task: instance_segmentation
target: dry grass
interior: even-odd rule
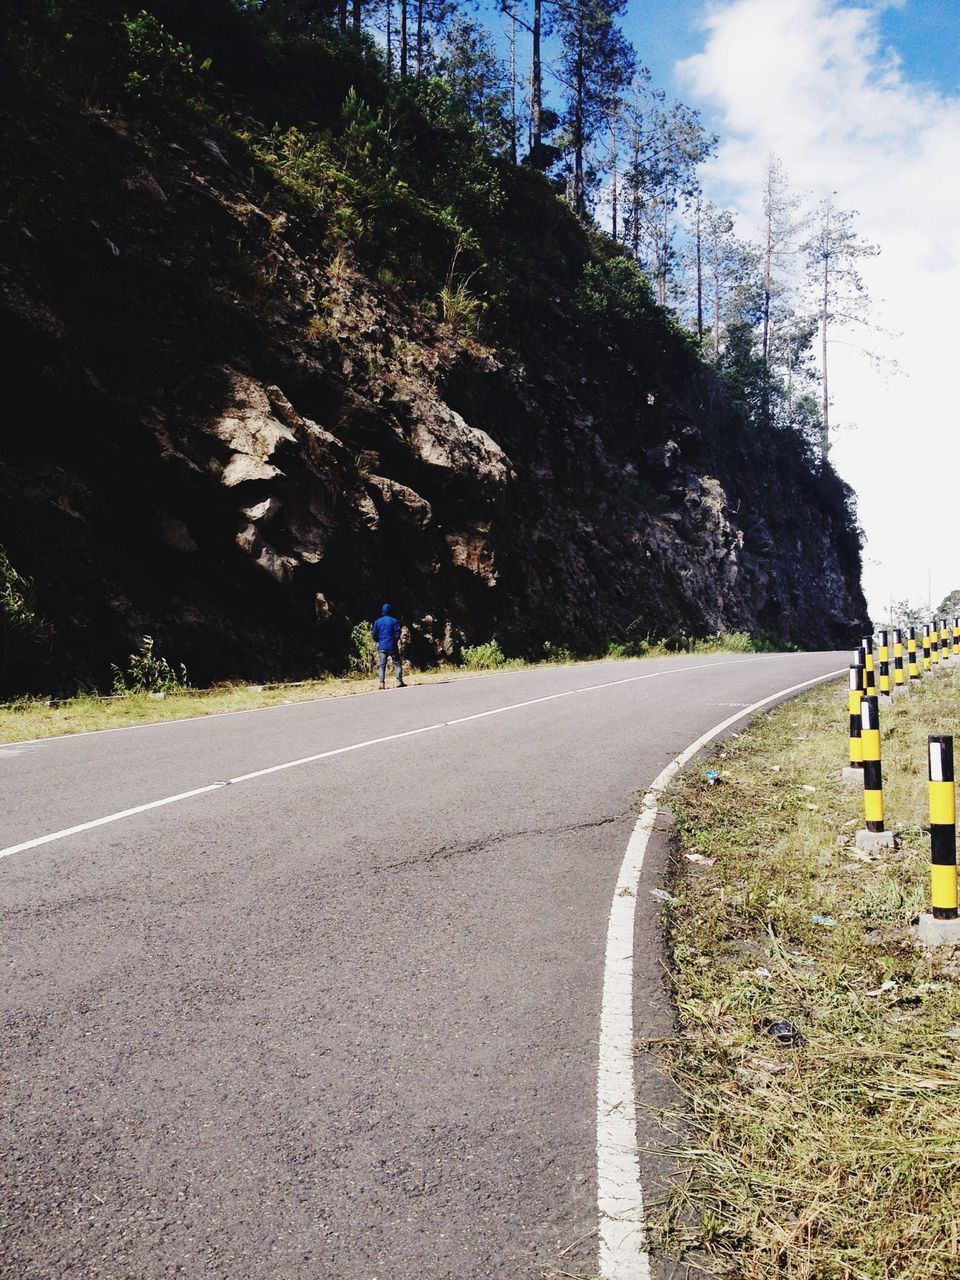
[[[671,1071],[688,1098],[688,1116],[677,1154],[686,1171],[655,1222],[655,1241],[669,1254],[685,1253],[712,1275],[801,1280],[918,1280],[960,1277],[960,957],[949,950],[923,954],[912,946],[911,924],[927,902],[929,849],[923,829],[926,807],[926,735],[937,732],[960,734],[960,661],[882,713],[887,826],[902,835],[901,848],[865,861],[852,842],[862,824],[862,796],[839,785],[838,773],[847,756],[846,689],[833,683],[760,719],[719,751],[722,785],[708,786],[702,766],[690,769],[673,794],[682,850],[717,859],[713,867],[684,860],[671,924],[681,1036],[668,1051]],[[780,1047],[764,1030],[770,1019],[791,1019],[808,1039],[800,1049]]]
[[[331,678],[300,683],[259,685],[227,684],[204,690],[182,689],[159,698],[146,694],[114,698],[82,696],[52,703],[44,698],[22,698],[0,706],[0,744],[45,737],[263,708],[283,704],[366,693],[376,688],[376,678],[357,677]],[[447,670],[404,674],[408,685],[434,683],[477,675],[473,672]],[[392,684],[392,672],[388,677],[388,684]]]

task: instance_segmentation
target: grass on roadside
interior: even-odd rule
[[[82,694],[66,700],[51,700],[40,697],[25,697],[0,705],[0,744],[37,738],[204,716],[228,712],[259,709],[284,704],[365,693],[376,687],[376,678],[353,676],[304,681],[292,684],[225,684],[206,689],[182,688],[164,693],[162,698],[146,693],[107,698]],[[408,683],[433,683],[475,674],[469,671],[447,670],[404,674]]]
[[[0,744],[54,736],[268,707],[280,704],[369,692],[375,685],[375,675],[355,673],[344,677],[328,677],[289,684],[224,683],[205,690],[184,686],[168,687],[162,696],[144,692],[106,698],[84,693],[68,699],[24,697],[0,704]],[[582,661],[565,648],[545,643],[543,663],[529,663],[505,656],[495,640],[464,650],[464,666],[418,671],[404,665],[407,684],[435,683],[473,676],[482,671],[513,671],[541,665],[558,665]],[[721,634],[688,644],[684,651],[706,653],[767,651],[766,644],[755,645],[747,632],[728,635]],[[612,644],[600,661],[640,657],[677,656],[677,651],[662,644],[643,644],[640,650]]]
[[[681,866],[670,924],[681,1035],[667,1050],[668,1068],[688,1099],[688,1115],[678,1123],[677,1152],[684,1175],[654,1215],[655,1242],[670,1255],[684,1254],[712,1275],[799,1280],[927,1280],[960,1276],[960,957],[951,950],[922,953],[912,946],[910,924],[927,903],[929,844],[925,835],[927,734],[960,732],[960,662],[881,713],[887,826],[902,837],[900,849],[869,857],[854,849],[854,832],[863,825],[862,794],[841,786],[837,775],[849,752],[846,685],[831,684],[768,714],[717,751],[721,784],[709,785],[703,766],[690,768],[670,795],[677,818]],[[764,1029],[779,1018],[792,1021],[807,1039],[801,1048],[781,1047]]]

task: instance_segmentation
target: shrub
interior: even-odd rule
[[[461,664],[468,669],[480,670],[485,669],[493,669],[503,666],[508,660],[502,651],[496,639],[492,638],[489,642],[472,646],[465,646],[461,652]]]
[[[127,38],[129,53],[129,68],[125,83],[126,92],[133,99],[169,93],[182,94],[188,89],[194,78],[194,58],[189,46],[176,40],[156,18],[142,9],[136,16],[123,18],[123,27]]]
[[[167,660],[154,652],[154,639],[147,635],[142,637],[139,651],[129,656],[125,672],[112,663],[113,681],[113,693],[118,696],[127,696],[148,693],[164,694],[189,687],[186,668],[181,663],[177,672]]]
[[[712,652],[729,652],[752,653],[757,651],[757,646],[749,632],[742,631],[734,633],[725,633],[719,632],[714,635],[693,641],[691,645],[691,652],[707,653]]]
[[[33,582],[15,569],[4,550],[0,547],[0,678],[1,680],[11,659],[22,656],[27,649],[49,636],[50,628],[37,611]]]
[[[351,673],[361,676],[369,676],[377,670],[377,647],[372,634],[372,623],[368,621],[360,621],[352,629],[350,635],[350,651],[348,657],[348,668]]]
[[[610,324],[636,325],[649,317],[655,306],[652,290],[648,279],[636,262],[622,256],[611,260],[586,263],[576,296],[577,306],[584,319],[595,325]]]
[[[468,331],[475,334],[483,307],[482,302],[469,291],[465,282],[454,285],[445,285],[439,294],[443,319],[452,329],[458,332]]]
[[[562,663],[575,661],[573,652],[568,648],[563,646],[555,645],[550,641],[543,642],[543,657],[544,661]]]
[[[650,643],[646,640],[636,640],[638,641],[616,642],[608,642],[604,657],[615,659],[632,658],[642,657],[650,651]]]

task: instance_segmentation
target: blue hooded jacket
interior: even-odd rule
[[[374,640],[381,651],[392,651],[397,650],[401,632],[400,624],[391,613],[391,608],[390,604],[383,604],[381,616],[373,623],[372,632]]]

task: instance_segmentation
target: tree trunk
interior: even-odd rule
[[[362,0],[352,0],[352,18],[353,30],[355,34],[360,34],[362,27],[361,18]]]
[[[339,0],[338,8],[339,28],[341,34],[345,34],[347,30],[348,8],[348,0]]]
[[[400,34],[400,79],[406,79],[408,72],[408,0],[400,0],[401,29]]]
[[[517,135],[516,66],[517,40],[517,23],[515,7],[511,12],[510,39],[510,155],[512,163],[516,165],[518,156]]]
[[[534,156],[538,157],[542,141],[542,75],[541,54],[542,0],[534,0],[534,12],[532,36],[531,106],[532,128],[532,149]]]
[[[611,227],[613,241],[618,242],[618,176],[617,165],[618,161],[617,148],[617,135],[618,117],[616,111],[612,112],[611,127]]]
[[[639,161],[641,137],[639,124],[634,123],[632,134],[632,161],[633,165],[631,180],[632,246],[634,258],[640,260],[640,182]]]
[[[762,313],[762,341],[761,345],[763,365],[762,403],[761,410],[763,426],[769,428],[770,418],[770,320],[772,289],[773,237],[773,197],[771,193],[768,198],[766,247],[765,247]]]
[[[772,247],[770,226],[768,221],[768,230],[765,257],[762,308],[762,340],[761,347],[763,363],[769,366],[769,345],[770,309],[772,282]]]
[[[387,64],[387,73],[388,81],[392,81],[393,75],[393,33],[392,28],[393,4],[393,0],[386,0],[386,42]]]
[[[701,207],[701,201],[698,196],[696,207],[696,292],[697,314],[697,328],[698,340],[702,348],[704,332],[703,317],[703,285],[702,252]]]
[[[581,9],[578,23],[575,92],[574,140],[575,152],[574,187],[574,206],[577,216],[581,218],[585,216],[586,208],[584,165],[584,107],[585,87],[584,44],[585,38],[583,13]]]
[[[424,34],[423,22],[424,14],[424,0],[417,0],[417,20],[416,43],[416,60],[417,64],[416,75],[418,81],[422,78],[423,62]]]
[[[822,387],[821,457],[826,462],[829,450],[829,406],[827,352],[827,332],[829,308],[829,253],[824,254],[821,308],[821,333]]]

